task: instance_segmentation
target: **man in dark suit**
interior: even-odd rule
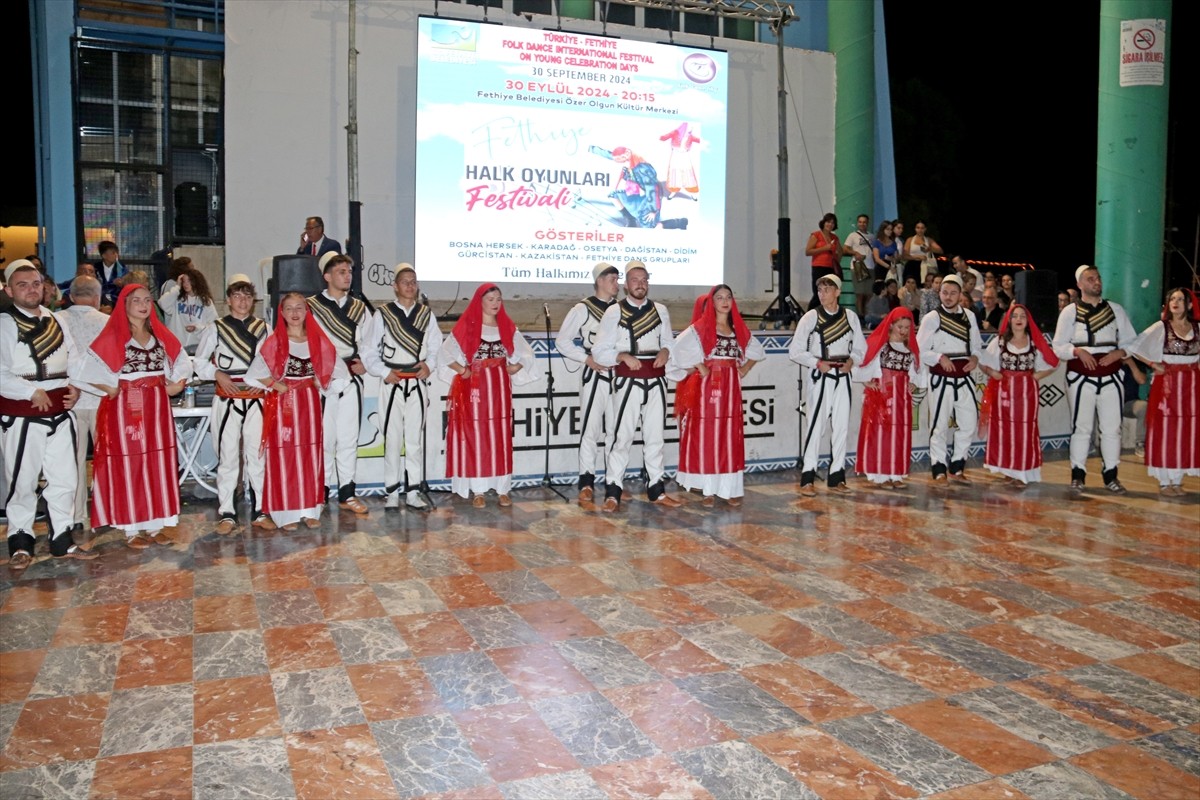
[[[341,245],[336,240],[325,237],[323,219],[317,216],[313,216],[306,219],[305,227],[301,237],[297,254],[306,254],[320,256],[330,252],[341,254],[342,250]]]

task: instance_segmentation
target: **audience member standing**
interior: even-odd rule
[[[111,310],[115,303],[117,296],[126,282],[125,277],[128,271],[125,265],[121,263],[119,249],[114,242],[106,240],[99,243],[98,250],[100,258],[95,264],[96,276],[102,283],[102,310]]]
[[[810,310],[817,308],[820,304],[818,289],[818,281],[825,276],[836,276],[841,281],[841,270],[842,246],[835,232],[838,226],[837,216],[832,213],[826,213],[821,219],[818,229],[811,234],[806,245],[805,254],[811,258],[811,277],[812,295],[809,305]]]
[[[937,242],[927,235],[927,228],[924,221],[918,220],[914,227],[914,235],[906,241],[904,248],[905,265],[903,275],[906,279],[910,274],[923,283],[927,275],[939,272],[936,257],[943,254],[943,249]]]
[[[167,326],[180,342],[188,353],[194,353],[205,329],[217,320],[217,313],[211,292],[203,274],[196,269],[188,268],[179,273],[176,285],[162,295],[158,303]]]
[[[307,217],[300,240],[300,244],[297,250],[297,254],[306,254],[319,257],[329,253],[342,254],[342,247],[336,240],[326,237],[323,220],[320,216]]]

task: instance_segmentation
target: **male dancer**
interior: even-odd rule
[[[789,348],[789,358],[804,367],[803,379],[807,424],[802,450],[801,496],[808,497],[816,496],[815,481],[819,454],[826,427],[830,429],[831,459],[827,479],[828,490],[840,494],[852,493],[845,480],[845,465],[848,429],[851,407],[851,369],[864,358],[866,347],[857,313],[839,306],[841,280],[835,275],[824,275],[817,280],[818,306],[803,314]]]
[[[309,298],[308,304],[316,320],[334,345],[338,356],[345,362],[351,377],[333,379],[324,398],[323,419],[326,488],[336,485],[339,508],[361,515],[368,514],[367,507],[356,494],[355,476],[362,405],[364,365],[359,354],[364,324],[372,314],[364,302],[349,295],[352,279],[352,259],[346,255],[327,253],[322,259],[323,276],[327,286],[324,291]]]
[[[271,530],[276,526],[260,509],[264,476],[264,463],[261,453],[264,392],[246,385],[243,378],[268,331],[266,322],[253,316],[257,290],[248,275],[238,273],[229,278],[226,295],[230,313],[203,330],[194,359],[194,368],[199,379],[216,381],[217,391],[210,411],[210,429],[218,455],[217,485],[218,503],[217,534],[229,535],[237,528],[237,520],[234,499],[243,453],[246,473],[251,483],[252,525]]]
[[[648,300],[649,274],[641,260],[631,260],[625,265],[625,299],[611,306],[603,315],[592,352],[593,359],[601,368],[614,367],[612,402],[614,411],[613,441],[607,453],[604,512],[613,512],[619,508],[624,476],[635,432],[640,422],[642,428],[644,465],[648,474],[647,494],[651,502],[670,508],[679,507],[681,502],[665,493],[663,457],[666,399],[665,367],[673,340],[668,312],[665,306]]]
[[[947,481],[966,485],[970,481],[964,476],[965,461],[977,427],[978,413],[972,372],[977,364],[982,345],[976,316],[963,307],[962,280],[956,273],[942,278],[939,294],[940,305],[922,318],[917,337],[922,363],[930,366],[929,402],[932,413],[929,438],[929,449],[932,475],[935,483],[946,485]],[[954,434],[953,459],[948,458],[947,446],[951,417],[957,426]]]
[[[602,261],[594,266],[594,295],[576,304],[566,316],[555,340],[556,349],[563,357],[581,364],[580,399],[582,410],[582,427],[579,445],[579,488],[578,501],[581,506],[590,504],[594,496],[594,472],[598,447],[597,442],[601,440],[606,429],[611,437],[613,430],[610,368],[600,366],[591,355],[603,315],[614,304],[618,288],[619,269]],[[575,343],[576,338],[581,339],[581,346]]]
[[[379,398],[379,406],[385,440],[385,462],[384,477],[387,509],[398,509],[400,504],[399,488],[403,482],[407,490],[405,501],[408,508],[425,509],[428,505],[418,489],[424,478],[422,437],[429,398],[428,378],[436,366],[442,343],[442,335],[431,309],[420,301],[420,291],[416,271],[410,263],[397,264],[393,287],[397,299],[383,307],[363,325],[363,363],[368,373],[382,379]]]
[[[1080,265],[1075,274],[1081,297],[1061,310],[1052,345],[1060,359],[1067,360],[1067,396],[1073,422],[1070,444],[1071,488],[1076,494],[1084,491],[1086,464],[1094,422],[1098,419],[1103,482],[1108,490],[1119,495],[1127,492],[1117,477],[1121,445],[1122,408],[1124,402],[1120,366],[1137,336],[1123,308],[1102,298],[1102,279],[1096,266]]]

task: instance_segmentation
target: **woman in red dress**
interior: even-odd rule
[[[921,368],[913,313],[903,305],[892,310],[867,339],[867,348],[862,364],[852,368],[852,379],[865,384],[856,457],[856,471],[865,476],[869,482],[893,490],[904,488],[910,465],[913,413],[912,393],[927,382],[926,372]]]

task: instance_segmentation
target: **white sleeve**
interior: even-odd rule
[[[382,314],[376,314],[366,318],[359,327],[360,341],[359,353],[364,367],[367,373],[380,378],[384,378],[390,373],[390,369],[383,363],[380,353],[380,349],[383,332]]]
[[[32,397],[37,388],[32,382],[14,373],[12,354],[19,345],[16,323],[9,315],[5,314],[0,319],[0,395],[9,399],[26,401]]]
[[[621,330],[619,325],[620,319],[620,304],[615,304],[607,310],[602,318],[592,352],[593,359],[603,367],[615,367],[620,352]]]
[[[439,362],[438,377],[446,383],[451,383],[456,376],[455,371],[450,368],[451,364],[456,363],[464,367],[469,366],[469,361],[463,353],[454,335],[450,334],[444,338],[439,356]]]
[[[970,341],[970,352],[976,354],[981,354],[984,349],[976,315],[969,310],[966,313],[967,320],[970,331],[969,335]]]
[[[243,378],[246,385],[256,388],[265,390],[269,387],[263,382],[270,379],[271,375],[269,370],[262,355],[263,348],[261,344],[258,350],[247,370]],[[272,333],[263,342],[263,346],[269,338],[276,334]]]
[[[752,334],[745,348],[745,361],[762,362],[766,357],[765,348],[759,340]]]
[[[674,346],[674,336],[670,320],[669,312],[665,305],[657,304],[661,321],[660,332],[660,349],[665,347],[669,350]]]
[[[924,315],[921,320],[917,335],[918,346],[920,350],[923,364],[929,365],[939,363],[943,354],[933,349],[935,335],[940,331],[940,319],[938,312],[934,310]]]
[[[216,325],[209,325],[202,330],[193,361],[193,366],[196,376],[202,380],[209,381],[215,380],[217,369],[216,365],[212,362],[212,356],[216,348],[218,340]]]
[[[818,313],[814,310],[810,310],[803,315],[798,324],[788,350],[789,359],[806,368],[816,368],[819,359],[809,352],[808,340],[815,328]]]
[[[874,357],[870,362],[861,365],[856,363],[851,370],[851,378],[853,382],[865,383],[880,378],[882,374],[881,361],[881,357],[885,348],[881,347]]]
[[[181,380],[188,380],[192,377],[193,371],[192,360],[185,350],[181,349],[179,354],[173,362],[169,363],[166,371],[166,375],[168,382],[177,382]]]
[[[1074,332],[1076,316],[1076,304],[1069,304],[1059,313],[1052,345],[1055,352],[1062,360],[1073,359],[1075,346],[1072,342]]]
[[[588,311],[583,303],[579,303],[570,309],[563,321],[558,333],[554,340],[556,349],[560,355],[569,360],[581,363],[586,362],[587,354],[583,347],[574,342],[588,316]]]
[[[214,322],[219,318],[214,304],[210,302],[202,306],[202,310],[199,325],[205,328],[211,327]]]
[[[686,377],[687,371],[695,367],[706,359],[706,355],[703,350],[698,336],[693,326],[688,326],[675,341],[666,365],[666,377],[671,380],[678,381]]]
[[[78,375],[73,377],[77,385],[84,383],[94,386],[100,385],[114,387],[118,386],[119,373],[113,371],[89,348],[84,356],[78,363]],[[94,391],[89,393],[100,394],[104,393]]]
[[[865,339],[862,332],[861,323],[857,314],[851,311],[846,311],[846,315],[852,330],[852,338],[850,355],[856,364],[865,357],[866,349]]]
[[[424,360],[431,373],[436,371],[440,362],[443,339],[441,331],[435,315],[431,312],[423,343],[425,351],[425,356]]]
[[[520,331],[516,329],[513,340],[514,352],[507,360],[512,364],[521,364],[523,368],[510,377],[513,386],[522,386],[536,382],[541,376],[536,369],[536,357],[529,344]]]
[[[1130,355],[1136,355],[1145,361],[1158,363],[1163,361],[1163,349],[1166,329],[1163,321],[1159,320],[1146,329],[1134,342],[1126,352]]]
[[[992,338],[985,350],[980,354],[979,361],[979,366],[999,370],[1000,368],[1000,353],[1001,337],[997,335]]]
[[[1128,354],[1129,349],[1133,347],[1138,335],[1132,326],[1127,313],[1122,308],[1118,308],[1118,313],[1116,314],[1117,334],[1117,346]]]

